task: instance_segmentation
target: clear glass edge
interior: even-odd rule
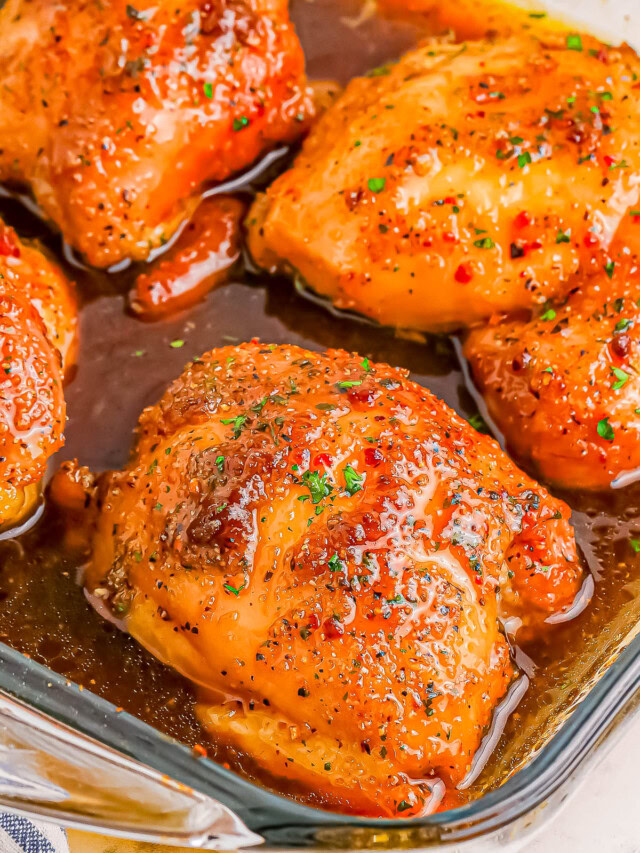
[[[421,819],[394,819],[360,818],[316,809],[263,789],[206,758],[196,758],[191,750],[99,697],[4,645],[0,643],[0,689],[39,711],[104,744],[228,806],[252,830],[278,846],[318,846],[318,832],[329,829],[428,830],[429,838],[420,838],[422,832],[417,833],[415,847],[434,840],[445,844],[488,835],[502,829],[545,803],[575,772],[640,690],[640,639],[639,635],[620,654],[563,725],[527,766],[510,777],[502,786],[463,806]]]

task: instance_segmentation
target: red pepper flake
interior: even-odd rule
[[[583,242],[586,247],[593,247],[599,244],[599,240],[596,235],[589,231],[585,236]]]
[[[456,243],[458,238],[456,236],[453,232],[447,231],[443,233],[442,237],[444,242],[452,243]]]
[[[323,627],[324,632],[327,639],[335,639],[342,636],[344,633],[344,627],[334,618],[330,618],[324,622]]]
[[[525,211],[522,211],[516,215],[514,222],[515,228],[524,228],[531,224],[533,220],[531,218],[529,214]]]
[[[463,263],[458,266],[455,272],[454,277],[457,282],[462,284],[466,284],[470,282],[473,278],[473,270],[470,263]]]
[[[447,196],[449,197],[445,197],[444,202],[446,204],[456,204],[456,198],[451,196]]]
[[[5,232],[0,233],[0,256],[20,257],[20,249],[14,244],[9,235]]]
[[[315,456],[313,460],[313,466],[317,467],[321,465],[324,465],[328,467],[332,465],[332,459],[328,454],[324,453],[320,453]]]
[[[367,448],[364,453],[364,459],[366,464],[371,467],[377,467],[384,459],[383,454],[376,448]]]
[[[616,162],[614,158],[609,155],[605,155],[603,159],[605,164],[609,167],[613,166]]]

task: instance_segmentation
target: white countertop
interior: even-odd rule
[[[635,718],[609,753],[604,745],[604,758],[590,769],[561,811],[549,824],[544,826],[519,853],[640,853],[640,715],[636,714]]]

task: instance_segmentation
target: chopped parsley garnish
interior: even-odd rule
[[[386,183],[386,178],[369,178],[367,184],[369,190],[374,193],[378,193],[383,191],[385,187]]]
[[[557,315],[556,311],[552,308],[549,308],[541,315],[540,320],[545,321],[549,321],[555,319]]]
[[[613,390],[617,390],[623,387],[629,378],[629,374],[621,369],[616,367],[612,367],[611,370],[617,381],[612,385]]]
[[[477,248],[486,249],[491,249],[495,247],[494,241],[490,237],[486,237],[475,241],[473,245]]]
[[[351,465],[347,464],[343,470],[346,486],[346,490],[350,496],[352,496],[362,489],[362,484],[364,479]]]
[[[385,76],[390,74],[390,69],[388,65],[382,65],[372,69],[368,72],[367,72],[366,76],[371,78],[374,77]]]
[[[468,418],[468,423],[476,430],[481,433],[486,434],[490,434],[489,428],[483,417],[478,413],[477,413]]]
[[[360,364],[364,368],[365,372],[370,372],[371,370],[370,362],[368,358],[366,356]]]
[[[532,158],[530,152],[524,152],[518,155],[518,167],[523,168],[527,165],[532,163]]]
[[[184,346],[184,340],[177,339],[170,342],[170,347],[175,348],[180,348]]]
[[[239,415],[232,418],[227,418],[221,419],[221,423],[225,425],[233,424],[234,432],[234,437],[237,438],[240,434],[245,423],[247,419],[247,415]]]
[[[331,494],[332,488],[331,484],[327,482],[327,473],[320,475],[319,471],[306,471],[302,476],[302,481],[309,490],[312,502],[316,504],[320,503],[323,499]]]
[[[614,431],[612,427],[609,423],[609,418],[605,417],[598,422],[597,427],[597,432],[599,436],[607,441],[613,441],[615,435]]]
[[[636,554],[640,553],[640,539],[632,538],[629,541],[630,545],[632,549]]]
[[[566,243],[570,243],[570,231],[566,232],[559,228],[556,237],[556,244]]]
[[[621,332],[627,330],[631,325],[631,320],[627,318],[623,318],[617,322],[614,328],[614,332]]]
[[[362,384],[362,380],[346,380],[338,382],[338,387],[341,389],[348,389],[352,387],[357,386]]]
[[[203,89],[205,97],[209,99],[213,99],[213,88],[212,83],[206,81],[203,85]]]
[[[229,584],[224,583],[224,587],[225,589],[232,593],[237,597],[238,596],[240,591],[245,588],[246,584],[243,583],[239,588],[236,588]]]
[[[578,34],[568,34],[566,38],[566,46],[568,50],[583,51],[583,46],[581,36]]]
[[[243,115],[238,118],[234,118],[232,126],[233,131],[237,132],[248,126],[250,124],[250,120],[245,116]]]
[[[328,561],[328,565],[331,572],[338,572],[344,570],[344,565],[338,556],[336,551]]]
[[[615,267],[615,262],[611,261],[606,264],[605,264],[603,268],[608,277],[611,279],[613,276],[614,271]]]
[[[223,471],[225,458],[224,455],[218,455],[215,460],[216,467],[217,467],[219,472],[222,473]]]

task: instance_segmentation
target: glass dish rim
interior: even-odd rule
[[[623,649],[597,682],[571,712],[560,728],[526,765],[511,776],[499,787],[464,805],[423,818],[369,818],[336,813],[301,804],[285,796],[265,789],[207,758],[197,757],[191,749],[102,698],[0,642],[0,689],[31,707],[78,731],[219,801],[234,811],[250,829],[263,835],[270,830],[292,833],[286,844],[309,845],[308,830],[335,829],[413,829],[428,828],[451,836],[451,841],[496,831],[535,809],[548,799],[574,772],[640,689],[640,634]]]

